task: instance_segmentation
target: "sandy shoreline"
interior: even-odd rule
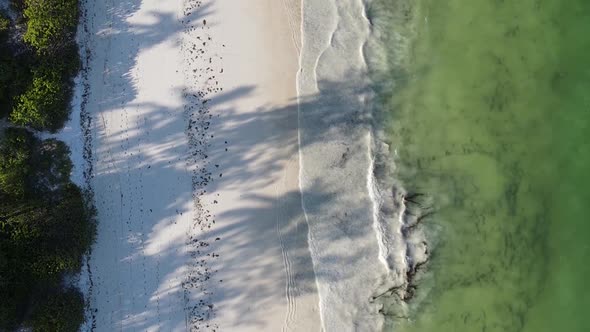
[[[184,330],[259,331],[294,330],[307,331],[320,329],[318,301],[298,186],[296,75],[298,68],[299,3],[262,0],[239,3],[231,1],[177,1],[171,2],[130,0],[125,2],[106,1],[87,3],[88,47],[92,51],[87,78],[90,89],[86,107],[93,124],[92,136],[94,177],[92,181],[98,215],[97,241],[90,256],[92,331],[129,330],[155,331]]]

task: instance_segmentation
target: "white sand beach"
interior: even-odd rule
[[[86,2],[86,47],[91,51],[88,61],[86,110],[92,119],[93,178],[91,182],[95,197],[98,223],[97,238],[89,260],[90,329],[94,331],[136,330],[141,331],[316,331],[321,329],[315,278],[307,243],[307,227],[302,210],[298,181],[299,174],[296,87],[299,45],[300,7],[298,1],[255,0],[251,1],[204,1],[108,0]]]

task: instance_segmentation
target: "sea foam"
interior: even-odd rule
[[[391,301],[401,297],[399,291],[408,285],[407,274],[424,255],[425,249],[416,244],[423,243],[416,237],[409,238],[403,234],[405,219],[404,190],[394,179],[389,146],[379,138],[383,136],[377,128],[371,101],[374,95],[365,56],[368,43],[371,38],[371,24],[366,15],[366,3],[358,0],[303,0],[302,44],[298,82],[299,101],[300,183],[304,209],[309,227],[309,241],[320,299],[320,308],[324,330],[331,331],[368,330],[374,331],[382,328],[384,321],[381,311],[384,299]]]

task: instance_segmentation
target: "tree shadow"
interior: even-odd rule
[[[307,310],[320,317],[314,308],[293,308],[300,297],[312,296],[316,306],[318,290],[327,294],[327,305],[335,304],[339,296],[354,306],[358,300],[368,304],[373,294],[358,284],[378,285],[372,274],[378,253],[373,226],[372,203],[367,193],[368,146],[366,136],[371,119],[353,96],[364,92],[345,82],[320,82],[320,92],[283,105],[266,105],[252,110],[236,109],[239,100],[256,92],[256,86],[244,86],[228,91],[193,95],[184,88],[171,91],[180,101],[170,104],[140,99],[135,70],[141,52],[165,43],[180,43],[187,20],[198,22],[212,12],[207,4],[179,19],[170,13],[153,12],[149,17],[134,16],[143,4],[140,0],[85,3],[90,12],[108,12],[107,20],[88,18],[89,49],[94,50],[89,61],[88,78],[95,85],[88,96],[87,111],[92,119],[94,152],[92,180],[99,220],[97,240],[89,262],[92,330],[128,329],[139,330],[214,329],[220,312],[232,311],[233,325],[263,330],[269,328],[251,310],[273,310],[274,303],[286,303],[292,318]],[[303,160],[301,189],[297,178],[301,155]],[[334,104],[347,106],[335,113]],[[377,314],[377,309],[367,311],[367,315]]]

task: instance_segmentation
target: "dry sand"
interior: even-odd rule
[[[298,181],[298,142],[296,90],[299,44],[299,3],[291,0],[211,1],[105,0],[86,3],[86,46],[92,51],[88,63],[87,83],[89,87],[86,109],[92,119],[93,169],[92,182],[98,215],[98,234],[89,262],[90,326],[95,331],[135,330],[148,331],[274,331],[283,330],[313,331],[321,328],[315,279],[307,244],[307,226],[302,212]]]

